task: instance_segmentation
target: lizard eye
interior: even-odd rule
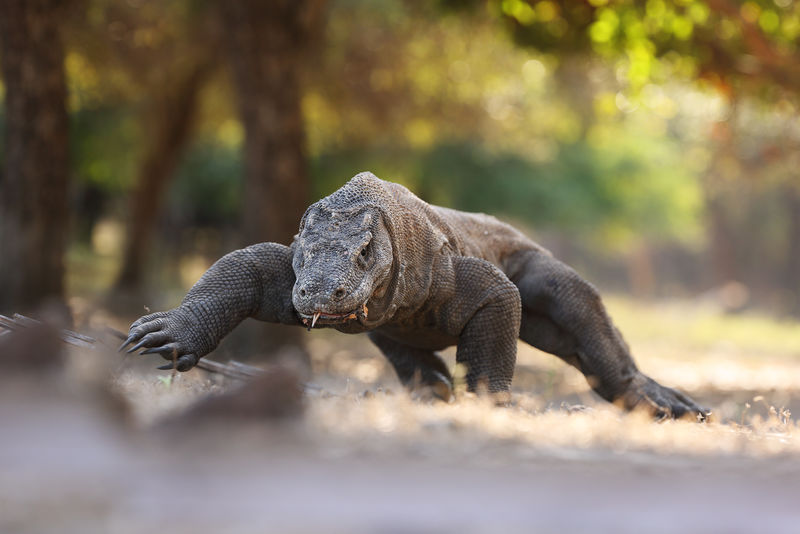
[[[363,246],[359,253],[360,257],[358,258],[362,264],[362,265],[366,265],[369,259],[370,253],[370,243],[367,243],[367,244]]]

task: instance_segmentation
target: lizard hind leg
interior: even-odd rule
[[[549,255],[532,249],[519,255],[511,279],[519,289],[522,299],[523,314],[520,336],[526,342],[542,350],[556,355],[577,368],[585,375],[592,389],[607,401],[617,403],[627,409],[642,408],[652,412],[656,417],[678,417],[686,416],[704,418],[708,411],[680,392],[663,386],[639,371],[621,334],[613,324],[595,288],[576,274],[574,270]]]
[[[435,398],[448,402],[453,396],[453,379],[444,361],[432,351],[418,348],[403,344],[377,332],[369,332],[369,337],[382,352],[393,366],[401,383],[405,386],[414,397],[426,400]]]

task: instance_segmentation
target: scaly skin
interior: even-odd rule
[[[435,351],[457,343],[457,361],[467,366],[467,388],[473,392],[484,387],[501,401],[508,398],[515,364],[517,338],[557,356],[582,371],[596,394],[627,409],[645,408],[658,417],[694,416],[703,419],[708,412],[682,393],[663,386],[639,372],[622,337],[609,318],[597,291],[567,266],[512,227],[486,215],[460,212],[427,204],[400,185],[382,181],[370,173],[360,173],[334,193],[309,207],[291,246],[265,242],[229,253],[213,265],[199,280],[177,308],[144,316],[131,325],[130,335],[121,348],[135,342],[129,352],[145,347],[143,353],[158,353],[172,362],[162,368],[190,369],[240,322],[249,316],[264,321],[305,327],[332,327],[347,333],[366,333],[389,359],[404,386],[422,393],[449,400],[452,393],[452,377]]]

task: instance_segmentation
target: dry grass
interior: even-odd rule
[[[518,397],[516,407],[499,409],[479,399],[467,398],[449,405],[413,402],[403,395],[379,394],[368,398],[351,395],[341,397],[311,400],[307,423],[317,438],[332,437],[339,448],[350,446],[356,454],[367,448],[372,452],[384,450],[411,451],[433,457],[469,454],[489,448],[500,450],[503,454],[492,454],[489,461],[513,464],[544,451],[551,454],[569,450],[576,453],[601,449],[617,453],[632,451],[704,456],[740,454],[756,457],[800,453],[797,424],[777,414],[766,420],[758,416],[749,419],[746,425],[722,424],[699,425],[687,422],[668,422],[657,424],[644,414],[623,414],[611,407],[599,407],[578,413],[561,410],[536,411],[524,406],[532,400],[526,396]]]
[[[703,425],[684,422],[655,423],[643,415],[623,413],[592,396],[582,375],[554,358],[520,343],[513,407],[500,409],[467,394],[450,404],[414,402],[401,390],[388,364],[363,336],[344,336],[331,331],[315,331],[309,335],[314,381],[323,391],[310,393],[304,427],[311,440],[334,446],[343,454],[359,455],[366,447],[375,452],[451,454],[456,450],[467,451],[489,446],[502,450],[492,460],[512,463],[534,451],[567,449],[577,451],[600,449],[616,452],[647,451],[659,454],[769,456],[800,453],[797,424],[790,413],[800,398],[800,351],[794,353],[799,327],[794,323],[770,321],[762,317],[727,316],[708,308],[693,310],[690,304],[643,304],[616,298],[610,300],[610,310],[631,343],[641,368],[664,383],[682,388],[713,408],[717,422]],[[201,394],[224,390],[227,384],[198,371],[177,377],[171,384],[138,370],[123,370],[116,383],[133,403],[140,421],[147,424],[188,405]],[[714,329],[720,332],[718,340],[708,343]],[[582,412],[569,409],[576,404],[589,407]],[[453,364],[453,350],[446,352],[444,357]],[[759,345],[758,358],[749,347]]]
[[[726,317],[712,311],[611,300],[611,309],[634,348],[640,367],[668,385],[679,385],[715,409],[719,423],[656,422],[640,414],[625,414],[592,396],[582,376],[555,358],[521,345],[512,406],[498,409],[482,398],[464,394],[453,404],[417,402],[402,392],[390,367],[363,336],[344,336],[328,330],[309,333],[314,389],[307,392],[305,416],[287,422],[192,419],[192,426],[178,415],[200,399],[236,388],[237,382],[196,370],[178,375],[153,370],[161,362],[157,356],[120,356],[114,352],[72,353],[66,375],[51,383],[35,375],[21,381],[0,377],[0,466],[0,532],[130,533],[147,531],[190,532],[543,532],[798,532],[800,519],[796,506],[800,428],[783,407],[798,404],[800,361],[794,347],[797,325],[747,317]],[[719,344],[691,331],[696,323],[720,331]],[[110,375],[112,390],[128,401],[130,418],[107,392]],[[772,337],[761,346],[754,341],[767,333]]]

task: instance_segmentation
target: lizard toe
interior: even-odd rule
[[[195,366],[199,360],[199,359],[195,354],[186,354],[164,365],[158,367],[159,370],[170,370],[175,369],[180,372],[186,372]]]

